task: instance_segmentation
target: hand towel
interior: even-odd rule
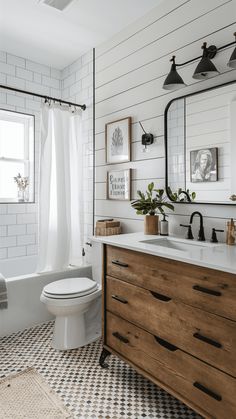
[[[7,292],[6,281],[3,275],[0,272],[0,309],[6,309],[8,307]]]

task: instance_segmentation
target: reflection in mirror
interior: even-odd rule
[[[167,179],[167,185],[170,197],[179,193],[181,189],[188,192],[190,196],[195,196],[194,202],[211,203],[236,204],[236,158],[236,82],[174,100],[169,107],[166,116],[166,121]],[[182,193],[182,200],[187,201],[187,197]]]
[[[34,202],[34,116],[17,112],[0,109],[0,203],[30,202]]]

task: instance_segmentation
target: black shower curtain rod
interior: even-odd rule
[[[0,88],[8,90],[13,91],[24,94],[38,97],[42,98],[46,100],[49,100],[60,103],[61,104],[65,104],[71,106],[79,107],[83,110],[86,110],[86,105],[84,104],[82,105],[70,102],[60,99],[51,97],[46,95],[42,95],[40,94],[27,91],[11,87],[10,86],[0,85]]]

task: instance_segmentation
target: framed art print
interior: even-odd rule
[[[131,152],[130,154],[131,144],[131,117],[127,117],[116,121],[111,122],[106,124],[105,129],[106,153],[106,161],[108,164],[112,164],[125,162],[129,162],[131,158]]]
[[[113,171],[109,171],[107,174],[107,199],[116,200],[130,200],[131,198],[130,194],[131,186],[131,169],[123,169],[125,170]]]
[[[218,150],[217,146],[212,148],[208,148],[195,150],[190,151],[190,172],[191,182],[195,183],[198,182],[214,182],[218,181]]]

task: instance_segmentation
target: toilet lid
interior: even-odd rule
[[[43,290],[43,294],[50,297],[61,298],[65,299],[66,298],[74,298],[84,296],[90,294],[95,291],[98,287],[97,283],[86,277],[80,278],[68,278],[56,281],[53,282],[45,286]]]

